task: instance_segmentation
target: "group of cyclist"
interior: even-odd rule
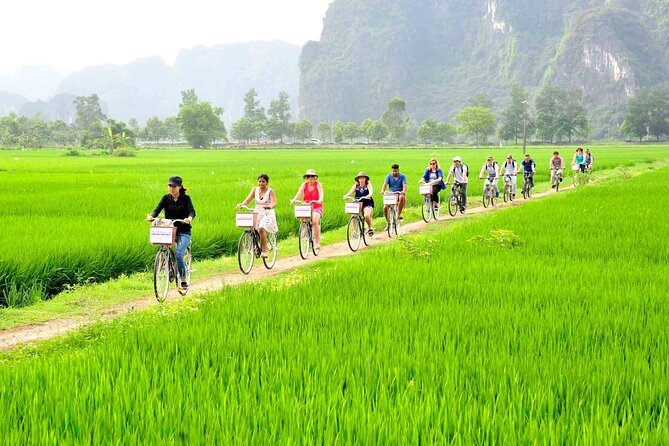
[[[190,244],[191,232],[191,223],[196,214],[192,201],[183,185],[183,179],[177,175],[168,179],[168,193],[163,196],[153,212],[147,215],[147,220],[154,221],[163,210],[166,219],[184,221],[176,223],[176,257],[180,287],[187,288],[184,254]],[[243,202],[237,205],[238,209],[255,200],[255,212],[258,216],[258,230],[261,240],[261,257],[267,257],[267,233],[278,233],[278,225],[274,209],[278,203],[274,190],[269,187],[269,175],[262,173],[257,177],[257,186],[253,187]],[[467,192],[469,169],[459,156],[455,156],[444,181],[444,173],[435,157],[431,159],[419,182],[431,185],[431,194],[434,205],[437,210],[440,202],[439,194],[453,179],[455,187],[460,188],[461,208],[463,213],[467,203]],[[491,185],[495,194],[499,196],[498,181],[500,176],[506,176],[512,185],[512,194],[515,198],[517,186],[517,177],[520,173],[527,175],[530,185],[534,186],[533,176],[536,171],[536,163],[528,153],[519,164],[510,154],[501,166],[490,155],[479,172],[479,178]],[[315,249],[320,249],[321,228],[320,223],[324,213],[324,191],[317,174],[313,169],[308,169],[303,176],[304,180],[290,204],[295,204],[300,201],[311,204],[314,245]],[[363,171],[354,176],[354,183],[343,198],[354,198],[362,202],[363,213],[368,229],[369,236],[373,234],[374,189],[368,175]],[[399,220],[403,220],[402,214],[406,207],[407,179],[400,171],[399,164],[393,164],[385,179],[380,194],[394,193],[398,195],[397,208]],[[577,148],[572,161],[572,168],[581,172],[588,172],[593,168],[594,158],[589,149],[584,152],[582,148]],[[556,174],[561,182],[565,161],[556,150],[550,160],[551,182],[554,188]],[[384,216],[387,222],[389,205],[384,205]]]

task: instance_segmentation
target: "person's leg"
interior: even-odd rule
[[[534,172],[531,172],[530,175],[530,181],[531,187],[534,187],[534,182],[533,178],[534,176]]]
[[[435,204],[435,207],[439,207],[438,206],[440,202],[440,196],[439,196],[441,189],[442,189],[440,184],[436,184],[432,186],[432,200]]]
[[[372,218],[373,211],[373,207],[367,206],[364,210],[364,216],[368,229],[368,231],[373,231]]]
[[[388,218],[388,210],[389,206],[388,205],[384,205],[383,209],[384,217],[386,220],[387,222]]]
[[[467,189],[468,183],[462,183],[461,186],[462,206],[464,208],[466,207],[467,201]]]
[[[262,253],[266,253],[267,251],[267,233],[265,229],[261,228],[260,227],[259,231],[261,243],[261,249]]]
[[[492,182],[493,191],[495,195],[495,197],[499,197],[498,185],[499,179],[497,178],[498,179],[494,179]]]
[[[512,193],[514,197],[516,195],[517,185],[517,175],[513,175],[515,176],[511,176],[512,186]]]
[[[322,215],[318,212],[313,212],[312,215],[313,236],[314,240],[314,244],[316,248],[320,248],[320,235],[321,233],[320,222]]]
[[[186,250],[190,244],[190,234],[180,233],[177,238],[176,259],[178,270],[179,280],[181,281],[185,280],[187,274],[186,267],[184,259],[184,255]]]
[[[555,186],[555,178],[557,174],[556,170],[551,169],[550,179],[551,187],[554,188]]]
[[[400,194],[402,195],[399,195],[398,204],[398,218],[400,218],[402,217],[402,213],[406,206],[406,197],[404,194]]]

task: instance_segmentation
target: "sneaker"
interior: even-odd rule
[[[403,216],[400,215],[398,218],[399,221],[402,221],[403,220]]]
[[[497,191],[495,195],[495,198],[499,198],[499,192]]]
[[[512,194],[512,198],[515,198],[516,196],[516,194]]]
[[[260,256],[263,258],[267,258],[268,256],[268,255],[267,251],[262,251]]]
[[[371,229],[368,231],[368,235],[373,236],[374,232],[373,229]]]
[[[183,289],[187,289],[188,287],[188,283],[185,281],[181,281],[180,288]]]
[[[552,185],[551,188],[554,189],[555,189],[555,185]]]

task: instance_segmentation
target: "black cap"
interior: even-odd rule
[[[168,181],[168,185],[175,186],[181,186],[183,182],[182,178],[179,176],[171,176]]]

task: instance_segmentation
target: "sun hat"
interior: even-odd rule
[[[461,160],[462,162],[461,157],[457,156],[455,157],[454,157],[452,161],[454,162],[456,161],[460,161],[461,163]]]
[[[303,174],[303,178],[305,178],[309,176],[313,176],[317,178],[318,178],[318,176],[315,171],[314,169],[308,169],[304,175]]]
[[[181,186],[183,183],[183,181],[181,177],[179,176],[171,176],[168,181],[168,185],[173,186]]]
[[[356,181],[361,177],[365,177],[369,182],[370,177],[363,171],[362,171],[357,174],[357,176],[353,179]]]
[[[505,158],[510,159],[508,158],[513,158],[512,154],[510,154]]]

